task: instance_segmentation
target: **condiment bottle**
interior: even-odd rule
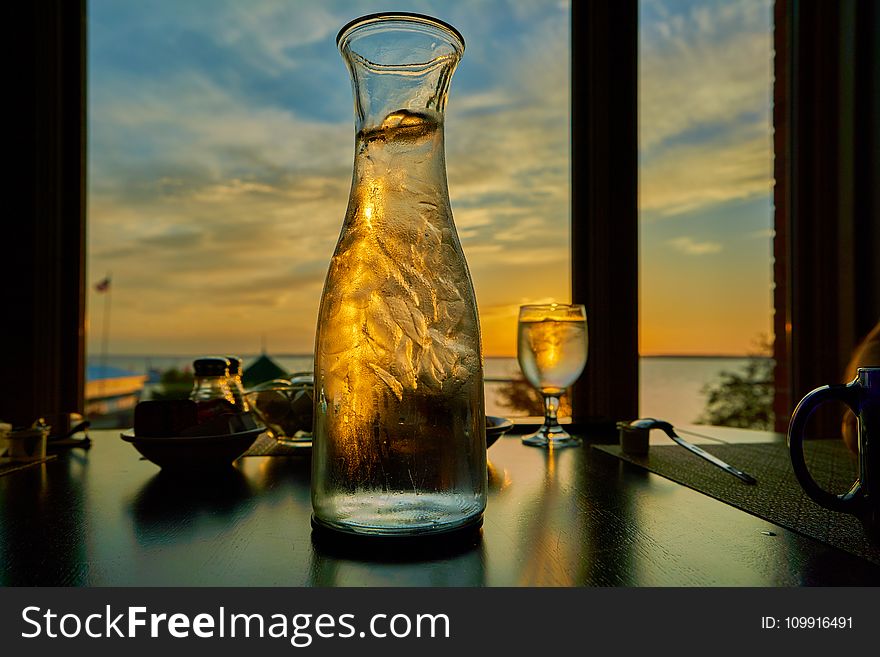
[[[195,379],[193,389],[189,398],[197,403],[198,423],[203,423],[214,419],[221,415],[238,412],[239,408],[228,384],[229,362],[226,358],[216,357],[197,358],[193,363]]]
[[[236,410],[240,412],[249,412],[251,409],[246,397],[245,390],[242,381],[242,370],[243,362],[242,358],[235,356],[226,356],[227,360],[229,361],[228,376],[227,382],[236,405]]]

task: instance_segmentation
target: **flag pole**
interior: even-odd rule
[[[111,275],[108,271],[107,277],[103,280],[107,282],[104,298],[101,356],[100,362],[101,364],[100,395],[103,399],[105,395],[105,384],[107,376],[107,355],[109,336],[110,314],[111,309],[112,281]]]

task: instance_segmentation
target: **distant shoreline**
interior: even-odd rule
[[[640,354],[639,359],[712,359],[739,360],[753,358],[773,358],[768,355],[764,356],[751,354]],[[192,357],[192,353],[176,354],[164,354],[116,353],[109,353],[107,357],[122,358],[137,358],[148,359],[152,358],[161,359],[183,359]],[[274,358],[312,358],[312,353],[270,353],[266,355]],[[507,356],[499,355],[485,355],[484,359],[516,359],[516,355]],[[258,357],[263,354],[255,353],[240,353],[234,354],[246,359]],[[99,358],[100,353],[90,353],[90,357]]]
[[[716,360],[721,359],[734,360],[738,360],[754,358],[772,359],[771,355],[743,354],[736,355],[726,354],[644,354],[639,356],[642,359],[659,359],[663,358],[686,359],[709,359]]]

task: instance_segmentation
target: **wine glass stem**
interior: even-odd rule
[[[544,425],[547,427],[553,427],[558,426],[557,414],[560,403],[560,396],[551,394],[543,394],[545,413]]]

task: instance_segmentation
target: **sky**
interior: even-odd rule
[[[357,16],[389,9],[388,4],[366,0],[144,0],[138,3],[89,0],[89,48],[88,349],[98,352],[106,301],[112,302],[109,352],[138,354],[257,353],[264,343],[270,353],[311,353],[322,286],[348,201],[354,146],[354,119],[349,76],[334,43],[338,28]],[[641,350],[645,353],[744,353],[770,326],[770,8],[767,2],[641,1],[640,52]],[[434,15],[460,29],[468,47],[451,83],[446,115],[446,159],[452,210],[477,293],[486,356],[515,355],[516,315],[519,304],[569,300],[570,24],[567,0],[425,0],[394,3],[393,9]],[[97,294],[92,285],[108,274],[112,277],[110,296]]]
[[[639,48],[640,274],[640,351],[648,354],[753,353],[772,336],[772,3],[768,0],[641,0]]]

